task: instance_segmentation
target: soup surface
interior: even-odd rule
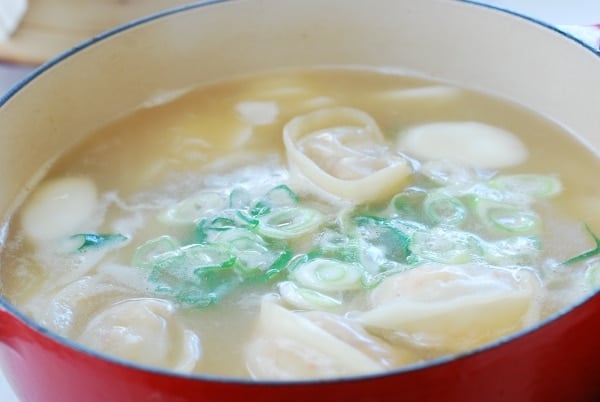
[[[391,369],[473,349],[527,327],[581,300],[600,285],[599,196],[594,172],[600,171],[599,159],[562,129],[518,106],[477,93],[413,77],[373,71],[334,69],[275,72],[201,87],[175,99],[158,99],[94,134],[61,157],[6,225],[0,273],[3,295],[31,318],[58,334],[112,356],[171,370],[256,379],[298,379],[346,376]]]

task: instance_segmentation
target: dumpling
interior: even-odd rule
[[[369,357],[388,369],[415,362],[419,360],[415,354],[405,348],[399,347],[393,347],[382,339],[374,336],[364,329],[360,324],[353,320],[337,314],[319,311],[310,311],[297,313],[340,340],[356,348]]]
[[[290,171],[306,179],[318,193],[325,194],[358,203],[366,201],[377,200],[395,193],[403,187],[411,173],[411,169],[406,159],[392,152],[385,142],[382,134],[374,120],[367,114],[359,110],[346,107],[335,107],[315,111],[293,118],[284,128],[284,142]]]
[[[520,329],[535,322],[539,317],[540,288],[537,279],[533,273],[527,269],[511,270],[473,264],[463,265],[452,265],[428,264],[389,277],[371,292],[370,297],[371,309],[359,314],[355,318],[368,328],[393,331],[410,339],[420,346],[440,348],[451,351],[458,351],[472,348]]]
[[[64,336],[70,336],[82,318],[87,316],[94,304],[117,296],[126,294],[127,289],[111,283],[105,283],[91,276],[85,276],[70,283],[58,291],[54,289],[45,289],[25,303],[24,310],[44,327]]]
[[[192,331],[184,328],[182,324],[175,315],[176,307],[170,302],[164,300],[151,298],[129,299],[112,305],[92,318],[77,341],[93,349],[116,357],[150,366],[164,367],[183,372],[192,372],[201,357],[201,346],[199,337]]]
[[[382,371],[390,366],[385,347],[374,347],[375,340],[364,332],[337,324],[329,318],[321,318],[323,327],[312,321],[309,316],[287,310],[266,297],[262,304],[258,325],[254,334],[245,349],[246,365],[252,378],[260,380],[291,380],[349,376]],[[331,326],[335,327],[339,331],[328,332]]]

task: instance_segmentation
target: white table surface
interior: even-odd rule
[[[600,24],[600,1],[596,0],[480,0],[480,2],[491,4],[521,13],[552,24],[559,25],[579,25]],[[0,63],[0,94],[4,94],[9,88],[29,73],[33,67],[25,66],[17,66],[4,64]],[[0,402],[19,402],[2,373],[0,371]]]

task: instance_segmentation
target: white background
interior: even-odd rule
[[[518,12],[552,24],[563,25],[579,25],[600,24],[600,1],[596,0],[480,0],[480,2],[490,4]],[[6,65],[0,63],[0,94],[2,94],[30,71],[31,67]],[[0,402],[19,402],[1,372],[0,373]]]
[[[581,24],[583,25],[600,24],[600,1],[596,0],[474,0],[515,11],[547,22],[553,24]]]

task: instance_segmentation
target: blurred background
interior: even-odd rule
[[[37,66],[78,44],[106,30],[146,15],[192,2],[188,0],[0,0],[0,96],[4,95],[7,90],[29,73]],[[479,0],[479,2],[511,10],[576,33],[585,35],[585,30],[579,32],[577,26],[600,24],[600,0]],[[0,402],[19,402],[10,388],[0,369]]]
[[[108,29],[147,15],[193,2],[189,0],[0,0],[0,95],[17,81],[38,65],[84,41]],[[554,25],[588,25],[600,23],[600,0],[476,0],[481,2],[521,13]]]
[[[20,23],[8,40],[0,41],[0,57],[5,61],[29,64],[39,64],[85,40],[111,28],[146,15],[192,2],[188,0],[33,0],[0,0],[0,7],[5,9],[4,16],[10,16],[11,12],[15,15],[21,15]],[[4,26],[10,27],[11,23]]]
[[[515,11],[555,25],[583,25],[600,24],[600,1],[594,0],[478,0],[480,2]]]

